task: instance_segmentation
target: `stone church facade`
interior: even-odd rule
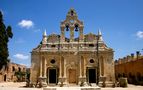
[[[78,85],[82,85],[80,84],[86,85],[90,85],[90,83],[94,83],[99,85],[103,83],[104,80],[107,86],[108,85],[113,85],[115,80],[114,71],[114,63],[113,56],[114,56],[113,52],[114,52],[112,48],[107,47],[103,40],[102,35],[100,30],[99,30],[97,35],[93,34],[94,33],[85,34],[83,33],[84,27],[84,26],[83,22],[79,20],[77,14],[74,9],[71,8],[67,14],[65,20],[61,22],[60,28],[61,30],[61,34],[54,34],[47,35],[45,30],[43,37],[43,38],[41,42],[37,47],[32,50],[31,57],[31,75],[30,80],[32,84],[37,84],[35,83],[41,82],[46,85],[61,85],[59,84],[66,85],[73,84]],[[65,36],[68,31],[70,33],[69,38]],[[78,33],[78,37],[74,37],[76,32]]]

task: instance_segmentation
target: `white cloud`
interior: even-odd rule
[[[34,26],[34,23],[30,20],[21,20],[18,24],[20,27],[29,29],[30,28]]]
[[[137,37],[141,39],[143,39],[143,31],[138,31],[136,34]]]
[[[21,38],[19,38],[14,42],[19,43],[20,43],[20,44],[25,42],[25,40]]]
[[[21,60],[25,60],[29,58],[29,56],[27,55],[25,55],[18,53],[13,56],[14,57]]]

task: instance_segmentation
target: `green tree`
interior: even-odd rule
[[[23,81],[23,78],[25,78],[26,72],[18,71],[14,73],[16,74],[15,75],[17,78],[18,83],[19,82]]]
[[[8,47],[9,38],[12,38],[13,36],[12,30],[11,26],[6,27],[3,21],[3,15],[1,11],[0,12],[0,71],[3,67],[4,65],[6,68],[9,61],[8,56],[9,56]]]

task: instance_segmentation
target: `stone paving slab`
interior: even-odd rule
[[[135,88],[103,88],[100,90],[143,90],[143,86],[142,88],[138,88],[134,87]]]
[[[101,88],[97,86],[98,87],[46,87],[42,89],[44,90],[101,90]]]
[[[14,82],[16,83],[12,82],[0,82],[0,90],[43,90],[43,88],[26,88],[22,87],[26,85],[26,83],[24,82]],[[113,88],[108,87],[104,88],[101,88],[101,90],[143,90],[143,86],[138,86],[129,84],[127,88],[123,88],[119,87]],[[73,89],[72,87],[72,89],[67,87],[65,88],[60,88],[59,86],[58,90],[78,90],[78,87],[77,89],[75,88]]]
[[[12,87],[0,87],[0,90],[44,90],[41,88],[24,88]]]
[[[0,82],[0,87],[22,87],[26,85],[26,82]]]

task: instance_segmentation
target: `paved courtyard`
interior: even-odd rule
[[[41,88],[24,88],[24,87],[26,83],[24,82],[17,83],[16,81],[16,83],[12,82],[0,82],[0,90],[44,90]],[[101,88],[101,90],[143,90],[143,86],[139,86],[131,85],[129,83],[128,88],[123,88],[119,87],[113,88]],[[59,88],[56,90],[80,90],[78,88],[74,87],[74,89],[71,87],[67,87],[63,88]]]

